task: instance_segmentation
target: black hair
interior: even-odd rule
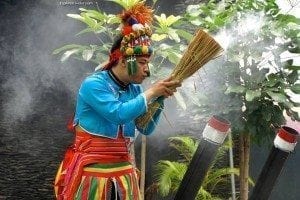
[[[118,35],[115,39],[115,40],[111,48],[110,53],[111,53],[117,49],[119,49],[121,45],[121,40],[122,42],[123,36],[122,35]]]

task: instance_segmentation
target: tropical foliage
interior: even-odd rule
[[[192,158],[199,144],[196,140],[190,137],[186,136],[180,136],[176,137],[169,137],[170,147],[175,148],[181,157],[176,161],[163,160],[159,161],[156,166],[157,170],[157,183],[159,191],[162,196],[166,196],[172,193],[176,192],[187,169],[188,165]],[[217,193],[219,185],[225,184],[230,185],[229,180],[231,174],[239,175],[238,169],[234,168],[218,168],[216,164],[217,161],[224,161],[229,145],[227,144],[218,149],[218,153],[212,167],[208,172],[199,191],[196,199],[207,200],[226,199],[230,197],[230,191],[227,196],[221,196]]]

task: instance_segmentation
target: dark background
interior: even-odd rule
[[[0,199],[53,199],[53,182],[56,170],[66,148],[72,141],[73,135],[66,131],[66,122],[73,113],[77,90],[83,78],[94,70],[95,66],[87,63],[70,59],[62,64],[57,57],[52,55],[53,50],[67,43],[77,43],[81,44],[98,42],[94,37],[76,37],[75,34],[84,28],[82,24],[65,16],[69,13],[78,13],[78,7],[96,8],[96,2],[101,9],[116,13],[118,9],[110,2],[100,1],[72,1],[89,3],[89,6],[71,5],[62,6],[62,1],[54,0],[50,1],[44,0],[0,0],[0,106]],[[199,136],[202,131],[203,123],[192,124],[185,118],[171,119],[179,114],[175,111],[175,102],[171,100],[167,102],[167,115],[174,126],[170,127],[164,118],[155,134],[148,139],[147,160],[147,187],[151,184],[153,177],[154,164],[160,159],[172,155],[165,139],[172,134],[188,132]],[[300,195],[297,189],[297,184],[300,177],[298,171],[300,159],[297,153],[297,146],[296,153],[292,154],[276,185],[271,199],[278,200],[293,200],[300,199]],[[255,179],[259,173],[268,154],[268,148],[263,151],[256,147],[252,151],[251,174]],[[158,1],[157,13],[172,13],[181,11],[175,6],[181,1]],[[138,138],[136,147],[139,148],[140,139]]]

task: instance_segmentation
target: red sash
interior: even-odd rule
[[[131,163],[132,159],[129,153],[129,139],[125,139],[122,134],[121,128],[117,138],[115,139],[106,138],[92,135],[81,130],[80,131],[76,130],[76,135],[74,143],[67,150],[59,171],[57,176],[55,182],[56,191],[58,200],[68,200],[73,199],[78,187],[80,183],[83,172],[83,168],[88,165],[96,163],[115,163],[129,161]]]

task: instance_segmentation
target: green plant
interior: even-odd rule
[[[210,110],[226,118],[231,121],[233,134],[240,136],[240,187],[241,199],[247,199],[248,189],[247,181],[249,164],[250,140],[259,144],[263,144],[270,143],[274,137],[274,132],[285,122],[284,111],[294,120],[300,120],[299,115],[295,109],[300,104],[292,98],[293,94],[299,94],[299,66],[293,65],[293,57],[286,61],[280,58],[283,53],[287,51],[291,53],[296,57],[300,55],[299,46],[299,31],[300,19],[288,14],[282,14],[275,0],[266,1],[258,0],[249,0],[245,1],[223,1],[221,4],[216,1],[210,1],[205,5],[189,5],[184,20],[193,24],[201,26],[212,32],[225,32],[223,40],[231,40],[226,48],[226,57],[221,63],[223,65],[216,70],[212,69],[213,73],[211,77],[217,82],[214,88],[210,88],[205,99],[203,94],[194,96],[200,112],[205,109],[207,115]],[[208,97],[219,97],[212,99]]]
[[[156,166],[157,172],[157,183],[159,192],[163,196],[167,196],[168,194],[176,192],[187,169],[188,165],[192,158],[199,144],[199,142],[192,138],[187,136],[180,136],[176,137],[169,137],[170,146],[176,149],[181,156],[179,160],[175,161],[163,160],[159,161]],[[217,161],[221,161],[224,157],[230,144],[226,144],[219,148],[218,153],[212,167],[209,171],[201,187],[197,196],[197,199],[205,200],[220,199],[225,198],[218,196],[217,192],[218,186],[228,182],[231,174],[239,175],[238,169],[234,168],[221,168],[216,165]],[[253,182],[250,180],[251,184]]]

